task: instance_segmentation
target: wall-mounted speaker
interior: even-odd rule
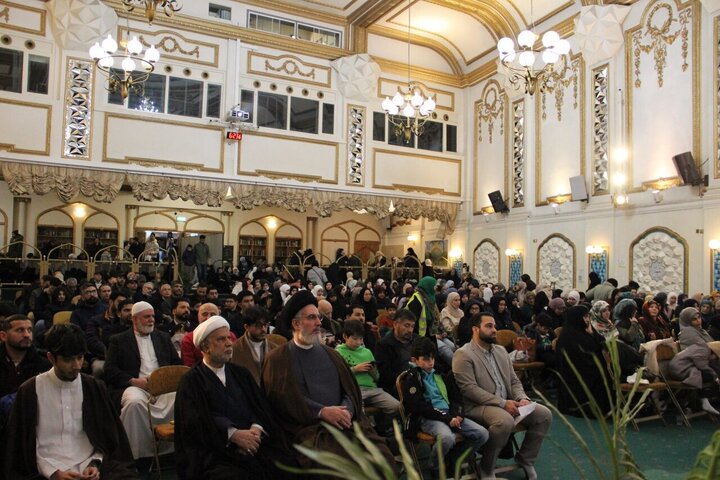
[[[487,195],[491,203],[493,208],[496,213],[502,213],[509,212],[509,208],[505,202],[500,191],[498,190],[492,192]]]
[[[701,172],[698,166],[696,165],[691,152],[686,152],[673,156],[672,159],[678,174],[682,179],[685,185],[691,185],[695,186],[703,184],[704,180]]]
[[[588,194],[586,189],[585,178],[581,175],[570,177],[569,179],[571,191],[571,201],[588,201],[589,199]]]

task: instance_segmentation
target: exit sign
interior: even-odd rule
[[[241,141],[243,136],[242,132],[238,131],[229,131],[227,132],[226,133],[226,138],[229,140],[234,140]]]

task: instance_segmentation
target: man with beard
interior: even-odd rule
[[[181,354],[182,364],[191,367],[202,361],[202,353],[194,344],[192,331],[183,336],[181,347]],[[213,316],[220,316],[219,308],[213,303],[203,303],[198,310],[198,322],[201,324]],[[235,334],[231,332],[231,338],[234,343],[237,339]]]
[[[234,294],[230,294],[225,300],[221,315],[228,323],[232,332],[238,337],[243,335],[243,323],[241,311],[238,307],[238,296]]]
[[[358,385],[348,365],[337,352],[321,343],[321,321],[315,297],[308,290],[301,290],[291,297],[282,310],[280,318],[285,331],[292,331],[292,338],[289,342],[274,349],[266,356],[262,374],[262,383],[276,419],[292,442],[341,455],[346,454],[341,445],[320,423],[325,422],[340,430],[352,440],[354,436],[352,424],[356,421],[364,433],[386,458],[389,465],[394,465],[393,456],[382,438],[376,435],[363,411],[362,399]],[[309,458],[302,456],[297,460],[305,466],[312,464]]]
[[[12,405],[18,388],[27,380],[49,369],[50,365],[46,359],[39,355],[33,344],[32,323],[24,314],[14,314],[0,320],[0,426]]]
[[[246,368],[251,374],[256,383],[260,386],[261,373],[262,367],[266,354],[284,342],[276,340],[281,336],[274,335],[270,341],[267,336],[269,321],[269,313],[264,308],[257,306],[253,306],[245,312],[245,321],[244,325],[245,333],[233,346],[232,363]]]
[[[90,283],[83,283],[80,288],[81,293],[81,297],[76,307],[71,314],[70,322],[80,327],[82,331],[86,331],[88,325],[93,317],[103,314],[108,306],[99,301],[98,291],[94,284]]]
[[[482,448],[481,479],[495,479],[494,470],[496,461],[501,450],[507,443],[515,424],[515,418],[520,415],[519,408],[531,403],[513,369],[512,362],[504,347],[496,345],[496,333],[495,320],[491,313],[484,312],[471,317],[472,340],[456,351],[452,364],[453,373],[462,395],[466,416],[489,430],[489,439]],[[538,480],[534,466],[544,438],[552,421],[552,415],[549,409],[536,403],[534,410],[520,422],[527,430],[521,447],[514,458],[524,470],[528,480]]]
[[[23,384],[18,391],[17,399],[4,433],[2,470],[6,479],[31,478],[99,480],[137,479],[127,437],[110,401],[105,387],[90,376],[80,374],[86,348],[84,333],[75,325],[55,325],[46,335],[47,357],[53,365],[52,369]]]
[[[169,334],[173,344],[180,357],[181,351],[181,347],[182,341],[186,333],[190,332],[192,328],[191,322],[192,318],[191,314],[190,301],[186,298],[173,299],[171,314],[169,317],[163,315],[163,322],[157,324],[156,328]]]
[[[268,479],[283,478],[285,474],[274,466],[276,461],[288,465],[293,463],[283,441],[282,432],[273,421],[273,413],[267,406],[267,400],[249,372],[245,368],[229,363],[234,350],[227,321],[219,316],[213,316],[197,327],[193,333],[194,345],[202,351],[203,360],[184,376],[177,391],[175,441],[179,475],[181,479],[198,479],[202,478],[223,479],[243,478]]]
[[[374,353],[379,373],[378,385],[397,399],[398,395],[396,390],[395,381],[399,374],[411,367],[410,362],[413,340],[418,336],[414,332],[416,318],[412,311],[406,309],[402,309],[397,312],[394,320],[392,333],[385,336],[378,342]]]
[[[104,369],[106,353],[111,337],[127,330],[131,327],[131,313],[134,301],[125,298],[121,292],[113,292],[112,296],[115,297],[111,302],[110,307],[104,314],[94,317],[89,323],[86,329],[86,335],[89,354],[93,357],[90,363],[93,375],[97,377],[101,375]]]
[[[147,407],[150,396],[148,392],[148,378],[153,371],[162,366],[180,364],[180,360],[167,333],[154,329],[154,309],[148,302],[139,302],[134,304],[131,311],[133,328],[112,337],[108,348],[104,374],[106,382],[120,402],[121,410],[120,417],[130,440],[134,457],[138,459],[154,455],[153,434],[148,423],[148,411]],[[154,423],[167,423],[173,419],[175,392],[158,396],[154,403],[150,404],[150,414]]]

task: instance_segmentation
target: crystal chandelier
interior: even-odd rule
[[[167,17],[172,17],[174,13],[180,10],[182,6],[178,4],[177,0],[122,0],[123,5],[128,12],[132,11],[137,7],[144,7],[146,18],[151,25],[153,22],[157,8],[160,7]]]
[[[554,72],[554,65],[563,57],[570,53],[570,45],[568,41],[560,38],[559,34],[551,29],[542,36],[543,49],[535,49],[535,44],[539,36],[529,30],[523,30],[517,37],[517,49],[514,41],[508,37],[504,37],[499,40],[497,46],[501,63],[508,70],[508,80],[514,88],[519,89],[524,86],[526,94],[533,95],[538,90],[543,93],[548,87],[548,81]],[[532,23],[532,0],[531,2],[531,25]]]
[[[99,70],[105,74],[108,78],[107,90],[111,93],[119,92],[123,100],[127,97],[131,89],[137,96],[142,96],[145,82],[154,70],[155,63],[159,60],[160,54],[154,46],[150,46],[143,55],[143,45],[134,35],[130,41],[124,42],[124,48],[123,52],[118,52],[118,44],[109,33],[101,44],[96,42],[90,49],[89,53]]]
[[[423,133],[424,124],[435,109],[436,103],[430,95],[426,97],[420,86],[410,81],[410,40],[411,18],[410,14],[411,8],[410,0],[408,0],[408,30],[407,53],[408,85],[405,91],[399,87],[393,98],[387,97],[382,101],[382,107],[389,121],[393,126],[396,137],[403,137],[404,143],[410,143],[413,134],[420,137]],[[397,116],[401,112],[403,116]]]

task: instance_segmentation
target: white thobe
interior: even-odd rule
[[[36,376],[36,392],[38,400],[38,416],[36,449],[38,472],[46,478],[50,478],[57,470],[81,473],[91,461],[97,459],[102,461],[103,455],[95,450],[84,431],[82,413],[83,393],[80,375],[73,381],[63,381],[58,378],[53,369]]]

